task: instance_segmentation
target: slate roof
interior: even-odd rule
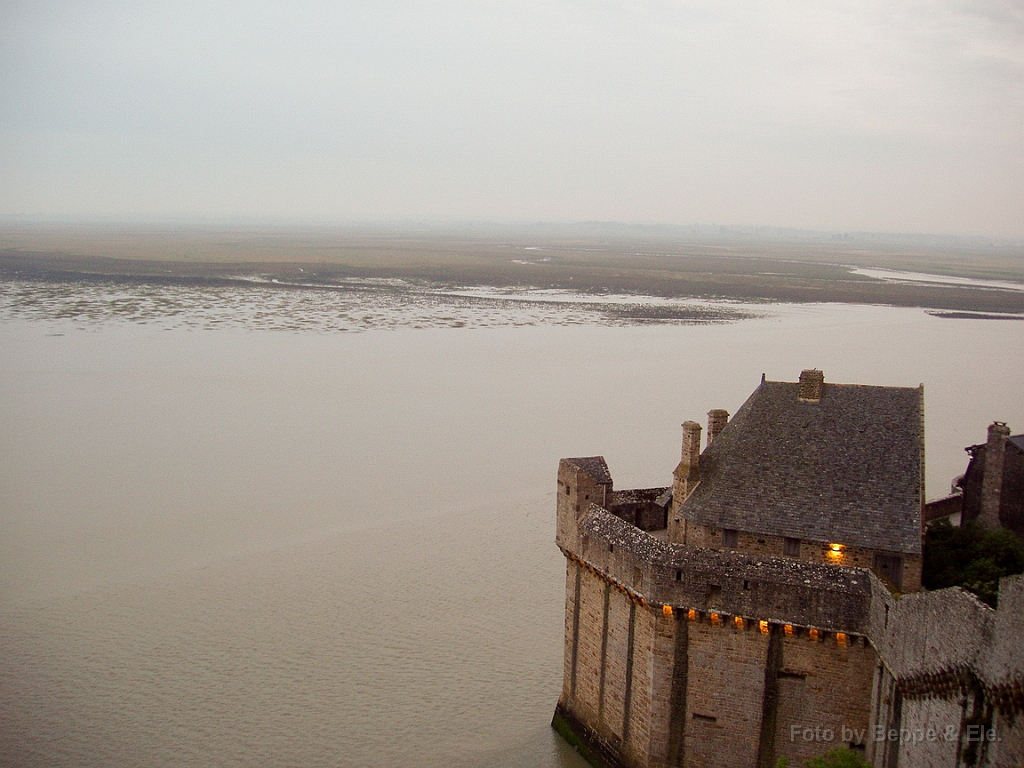
[[[1007,439],[1018,448],[1024,452],[1024,435],[1017,435],[1015,436],[1011,436]]]
[[[599,483],[604,484],[612,484],[612,479],[607,464],[602,456],[597,456],[593,457],[569,458],[563,460],[587,472]]]
[[[825,384],[820,402],[799,402],[797,383],[763,381],[700,458],[701,482],[681,508],[685,518],[703,525],[904,553],[920,553],[923,456],[923,389]]]
[[[665,487],[639,489],[632,489],[620,491],[614,491],[609,501],[609,504],[623,504],[653,502],[656,503],[664,496],[666,491],[671,491],[671,486]]]

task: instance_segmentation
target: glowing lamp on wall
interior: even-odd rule
[[[843,559],[845,546],[839,543],[828,543],[827,556],[830,561],[840,561]]]

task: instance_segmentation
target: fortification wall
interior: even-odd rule
[[[894,764],[911,768],[934,766],[991,766],[1018,768],[1024,764],[1024,597],[1024,577],[1014,577],[1001,581],[999,610],[994,611],[965,590],[955,588],[894,598],[872,575],[872,625],[868,634],[879,653],[880,665],[873,694],[872,742],[868,745],[872,764],[880,768]]]
[[[576,523],[577,531],[575,548],[562,548],[570,555],[578,557],[658,606],[666,605],[750,620],[813,627],[825,631],[866,634],[869,627],[871,588],[864,570],[834,567],[802,561],[671,544],[657,540],[595,505],[590,507]]]
[[[658,540],[586,499],[611,493],[611,486],[564,462],[559,474],[558,542],[567,558],[565,680],[558,711],[610,766],[681,767],[773,766],[784,755],[794,765],[840,744],[862,749],[876,768],[974,765],[1019,768],[1024,764],[1024,576],[1003,580],[998,612],[959,589],[895,597],[871,571],[761,555],[671,544]]]
[[[799,562],[665,544],[594,505],[573,520],[576,530],[558,540],[578,542],[575,551],[567,549],[566,682],[559,708],[590,729],[590,738],[618,764],[635,766],[774,765],[779,755],[800,759],[821,753],[821,744],[803,738],[805,727],[831,728],[839,736],[844,726],[866,731],[874,652],[861,636],[868,626],[870,587],[862,572]],[[864,692],[852,701],[844,694],[852,689]]]

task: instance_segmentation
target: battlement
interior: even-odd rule
[[[867,634],[870,624],[871,572],[853,568],[839,568],[780,557],[766,557],[663,542],[597,505],[591,505],[579,522],[579,550],[564,553],[653,607],[709,614],[713,612],[732,620],[738,616],[749,622],[767,621],[773,624],[812,627],[827,631]]]

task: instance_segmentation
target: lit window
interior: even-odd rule
[[[663,615],[669,617],[673,616],[673,611],[672,607],[668,605],[664,605],[662,609],[663,611]]]
[[[735,627],[740,630],[744,630],[744,619],[739,616],[735,616],[734,621]]]
[[[784,634],[788,637],[792,637],[794,634],[794,629],[793,625],[789,624],[784,624]]]
[[[759,629],[762,634],[769,634],[769,622],[766,620],[759,620]]]
[[[809,637],[812,642],[818,642],[820,635],[819,630],[812,628],[809,631]]]

